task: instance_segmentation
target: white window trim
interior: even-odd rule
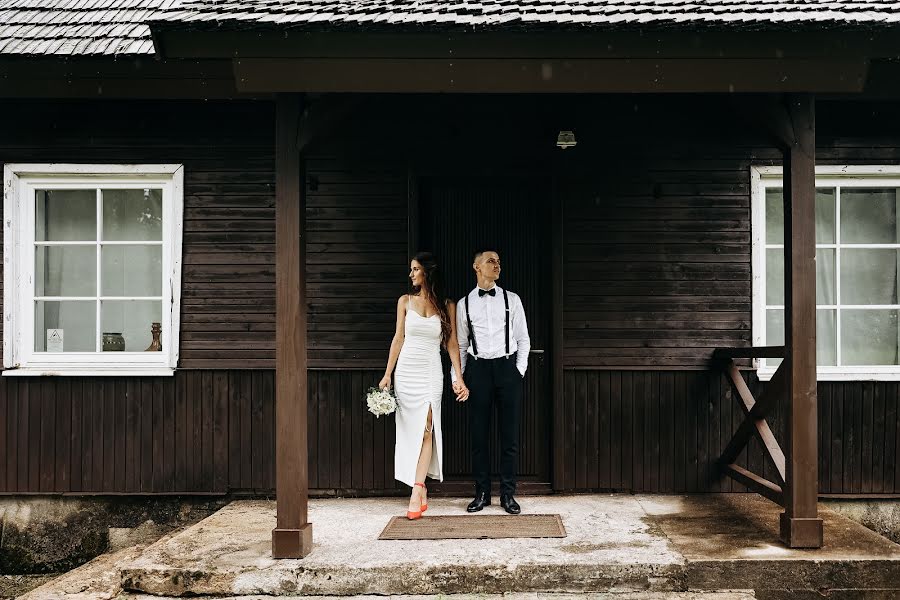
[[[766,345],[765,263],[766,259],[765,202],[765,188],[782,186],[783,166],[751,166],[752,296],[752,334],[754,346]],[[841,165],[837,166],[823,165],[815,167],[817,187],[839,184],[846,184],[847,180],[861,180],[865,186],[875,187],[884,185],[900,187],[900,165]],[[817,366],[817,379],[821,381],[858,381],[863,380],[900,381],[900,365],[894,366]],[[770,366],[762,366],[758,358],[753,361],[760,381],[769,381],[777,368]],[[854,247],[865,248],[880,247],[878,244],[854,244]]]
[[[51,375],[84,376],[173,375],[178,359],[180,316],[183,217],[183,164],[5,164],[4,169],[4,281],[3,376],[34,376]],[[163,275],[162,351],[157,353],[66,353],[54,354],[33,352],[33,288],[28,261],[34,260],[31,250],[22,248],[22,238],[28,238],[26,227],[34,227],[27,217],[34,211],[28,191],[35,185],[58,185],[72,180],[89,181],[91,185],[142,182],[164,187],[164,204],[167,199],[171,207],[162,211],[169,217],[164,223],[163,264],[169,267]]]

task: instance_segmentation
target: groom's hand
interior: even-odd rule
[[[457,401],[462,402],[468,399],[469,393],[468,389],[463,382],[459,380],[453,383],[453,390],[457,397]]]

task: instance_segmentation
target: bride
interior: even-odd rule
[[[385,374],[379,384],[380,389],[389,389],[395,366],[395,389],[398,405],[396,414],[395,478],[412,487],[406,518],[418,519],[427,508],[426,476],[443,481],[441,403],[443,380],[440,346],[447,348],[456,377],[453,388],[458,401],[465,401],[470,393],[462,380],[459,349],[456,332],[456,306],[447,298],[441,274],[432,253],[420,252],[411,260],[409,277],[414,291],[398,299],[396,329],[391,345]]]

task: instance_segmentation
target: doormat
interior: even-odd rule
[[[417,520],[412,521],[403,516],[392,517],[378,538],[380,540],[426,540],[449,539],[491,539],[514,538],[563,538],[567,535],[559,514],[530,514],[513,516],[491,515],[455,515],[425,516]]]

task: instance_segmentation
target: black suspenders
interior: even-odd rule
[[[505,353],[508,357],[510,353],[510,334],[509,330],[510,324],[510,313],[508,295],[506,289],[503,289],[503,294],[505,306]],[[469,304],[469,294],[467,294],[464,300],[465,304],[468,329],[468,338],[472,346],[474,354],[477,358],[478,350],[470,315]]]
[[[468,327],[468,338],[472,346],[474,355],[477,356],[478,354],[477,344],[475,338],[472,324],[470,316],[469,303],[469,294],[467,294],[465,298],[466,315]]]
[[[509,302],[507,292],[504,288],[503,293],[505,305],[505,354],[508,356],[510,353],[510,339],[509,329],[510,315]]]

